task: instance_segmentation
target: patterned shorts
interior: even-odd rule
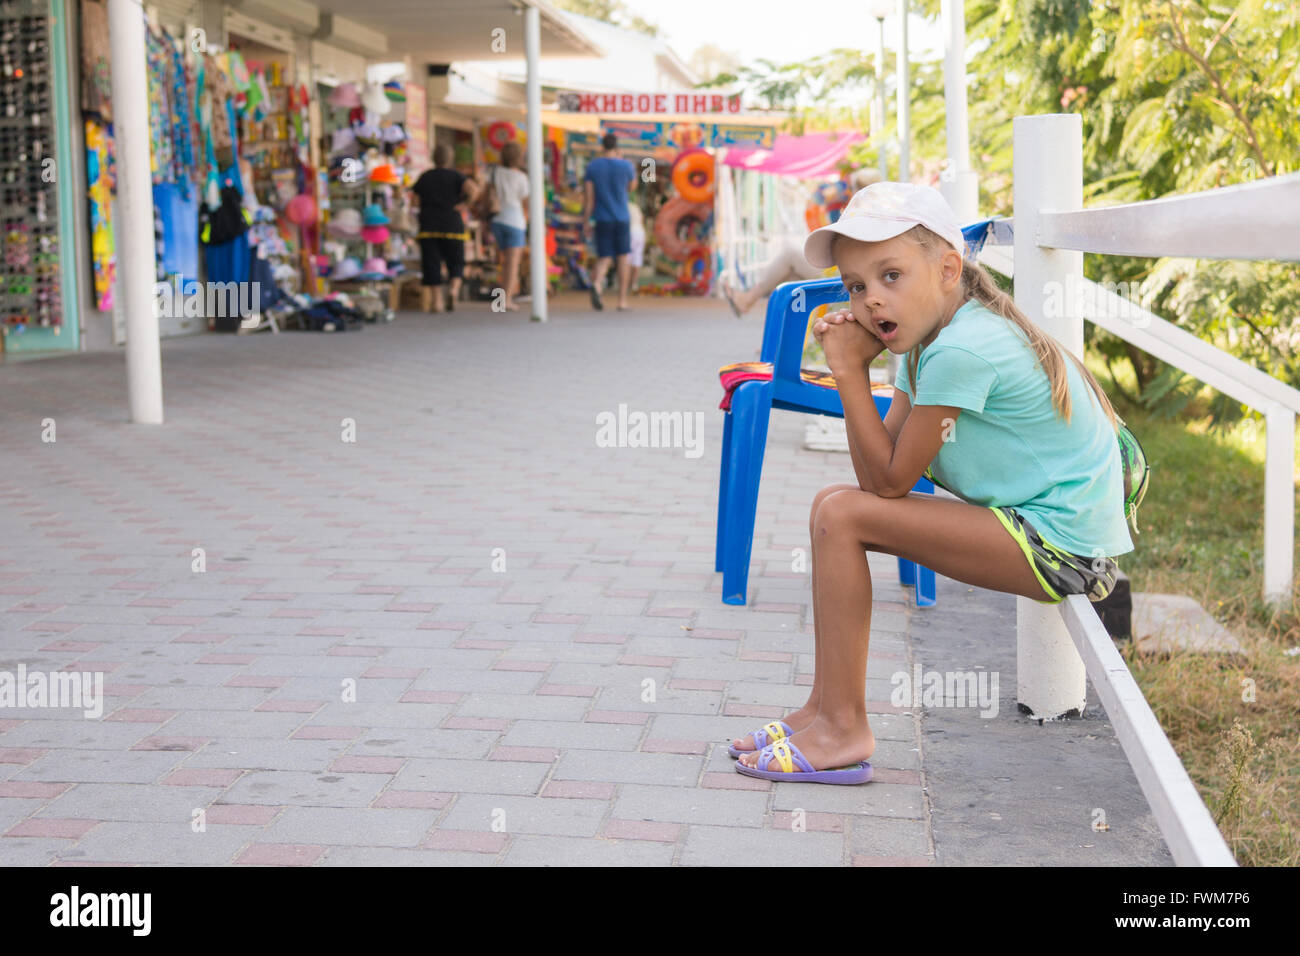
[[[1110,594],[1115,585],[1119,568],[1111,557],[1072,554],[1044,541],[1035,529],[1014,507],[990,507],[1003,525],[1020,546],[1037,578],[1050,600],[1038,601],[1043,604],[1058,604],[1069,594],[1084,594],[1092,601],[1100,601]]]

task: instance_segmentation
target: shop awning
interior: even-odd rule
[[[813,178],[834,174],[850,148],[866,138],[861,134],[854,132],[820,132],[798,136],[778,133],[773,149],[753,149],[731,148],[726,151],[723,162],[730,167],[797,178]]]

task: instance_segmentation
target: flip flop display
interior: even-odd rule
[[[792,782],[805,782],[844,785],[854,785],[868,783],[872,778],[872,766],[864,760],[852,766],[827,770],[816,770],[790,740],[782,739],[762,749],[756,767],[750,767],[741,762],[736,763],[736,770],[742,774],[762,779]],[[774,762],[779,766],[778,770],[769,769]]]
[[[733,744],[728,746],[728,752],[733,759],[738,759],[741,754],[754,752],[756,750],[760,751],[769,744],[789,736],[794,732],[784,721],[773,721],[756,730],[750,732],[755,742],[755,750],[738,750]]]

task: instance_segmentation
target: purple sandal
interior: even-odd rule
[[[853,785],[867,783],[872,779],[872,767],[868,762],[862,761],[849,767],[827,770],[815,770],[794,744],[789,739],[781,739],[762,749],[757,768],[750,768],[742,762],[736,763],[736,770],[742,774],[768,780]],[[766,769],[775,761],[781,769],[777,770]]]
[[[755,750],[737,750],[733,744],[729,745],[728,752],[733,759],[738,759],[741,754],[761,751],[768,745],[791,735],[793,731],[784,721],[772,721],[757,730],[750,732],[755,742]]]

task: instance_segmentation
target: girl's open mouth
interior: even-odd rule
[[[893,338],[897,330],[897,324],[891,321],[882,321],[878,324],[879,332],[879,336],[883,342]]]

